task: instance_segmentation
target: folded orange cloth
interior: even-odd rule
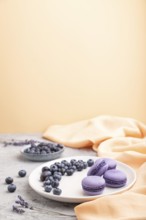
[[[113,116],[99,116],[88,120],[80,121],[75,123],[64,125],[55,125],[49,126],[45,133],[44,132],[43,137],[63,144],[67,146],[79,148],[91,146],[96,145],[97,147],[99,143],[107,139],[114,137],[123,137],[127,136],[132,137],[143,138],[146,134],[146,125],[142,123],[131,118],[125,118]]]
[[[131,118],[126,118],[110,116],[101,116],[94,118],[74,123],[67,125],[56,125],[50,126],[44,134],[43,137],[47,138],[50,140],[58,142],[66,145],[72,147],[78,148],[91,146],[97,152],[98,156],[105,157],[109,157],[114,158],[129,165],[135,169],[137,173],[137,180],[134,186],[130,189],[122,193],[114,195],[110,195],[99,198],[93,201],[83,203],[75,207],[75,211],[78,220],[114,220],[112,219],[121,220],[146,220],[146,125],[143,123],[138,121]]]

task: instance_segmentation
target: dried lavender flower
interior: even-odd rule
[[[30,145],[35,143],[39,143],[39,141],[33,140],[17,140],[11,139],[13,140],[5,141],[1,142],[5,145],[3,146],[6,146],[10,145],[17,146]]]
[[[24,210],[13,205],[12,208],[13,211],[19,214],[23,214],[25,211]]]
[[[24,208],[28,208],[32,210],[33,210],[33,208],[30,204],[29,206],[29,203],[24,200],[19,194],[18,197],[19,200],[16,200],[15,203],[19,204]]]

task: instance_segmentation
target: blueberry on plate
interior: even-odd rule
[[[14,184],[9,184],[7,188],[9,192],[14,192],[16,189],[16,185]]]
[[[94,164],[94,160],[92,159],[90,159],[87,161],[88,167],[90,167]]]
[[[89,165],[85,162],[83,162],[83,167],[85,170],[88,166]]]
[[[73,175],[74,171],[73,169],[67,169],[66,172],[67,176],[69,176]]]
[[[11,177],[7,177],[5,180],[6,184],[11,184],[13,182],[13,178]]]
[[[52,175],[51,171],[45,171],[41,173],[40,179],[41,181],[45,181],[47,177],[52,176]]]
[[[45,188],[45,192],[51,192],[52,188],[50,185],[46,185]]]
[[[51,182],[51,184],[54,180],[53,176],[49,176],[44,180],[46,181],[50,180]]]
[[[57,173],[56,172],[53,176],[54,180],[56,180],[60,181],[62,177],[63,176]]]
[[[24,170],[20,170],[18,173],[19,176],[21,177],[25,177],[26,175],[26,171]]]
[[[51,186],[54,188],[58,187],[59,185],[59,181],[58,180],[54,180],[51,182]]]
[[[42,166],[42,172],[46,171],[50,171],[49,167],[48,166],[44,166],[43,168]]]
[[[51,181],[49,180],[48,180],[43,183],[44,187],[50,185],[51,185]]]
[[[62,192],[63,191],[59,188],[54,188],[53,190],[53,194],[56,195],[60,195]]]
[[[56,165],[52,164],[50,167],[50,171],[53,172],[54,172],[58,171],[58,167]]]

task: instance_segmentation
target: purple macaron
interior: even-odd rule
[[[108,170],[113,169],[115,169],[117,165],[117,164],[116,160],[109,158],[103,158],[104,160],[108,165]]]
[[[108,170],[108,165],[104,159],[100,158],[101,159],[96,160],[94,164],[89,170],[87,174],[87,176],[102,176],[105,172],[106,171]]]
[[[102,177],[96,176],[88,176],[83,179],[81,185],[82,183],[82,188],[85,193],[86,194],[91,196],[103,194],[102,193],[105,187],[105,181]]]
[[[107,188],[108,187],[117,188],[125,186],[127,181],[127,177],[125,173],[123,171],[115,169],[109,169],[111,170],[107,170],[104,174],[103,177],[105,180]]]

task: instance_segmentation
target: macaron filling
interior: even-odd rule
[[[126,183],[126,179],[124,180],[119,180],[121,181],[116,180],[118,181],[114,180],[111,180],[106,178],[106,183],[108,183],[121,184]]]
[[[83,186],[83,189],[87,191],[96,192],[103,190],[105,187],[105,185],[95,188],[92,188],[87,186]]]
[[[112,180],[106,178],[106,183],[111,184],[117,184],[117,185],[121,184],[125,184],[126,183],[126,179],[122,181],[118,181]]]
[[[105,166],[106,164],[103,160],[97,167],[93,169],[91,173],[92,175],[96,175],[96,173],[98,173],[102,166],[103,168],[104,164]]]

